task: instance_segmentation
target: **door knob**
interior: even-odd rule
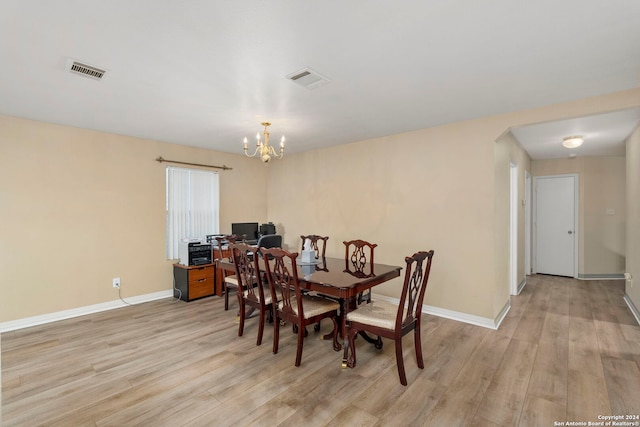
[[[569,230],[568,233],[569,234],[571,235],[573,232],[574,231]]]

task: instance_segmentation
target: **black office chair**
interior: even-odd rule
[[[256,246],[259,248],[264,248],[268,249],[273,248],[282,248],[282,236],[275,234],[269,234],[267,235],[263,235],[259,238]]]

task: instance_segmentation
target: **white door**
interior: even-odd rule
[[[576,244],[576,216],[577,208],[576,199],[577,175],[565,175],[549,177],[535,177],[535,219],[535,267],[537,273],[575,277],[577,257]]]

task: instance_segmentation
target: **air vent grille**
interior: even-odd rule
[[[70,72],[97,80],[101,80],[104,76],[107,70],[102,69],[89,65],[76,61],[69,61],[68,68]]]
[[[302,71],[304,72],[295,75],[291,77],[291,80],[295,80],[294,81],[307,76],[311,75],[312,74],[308,71]]]
[[[308,89],[314,89],[324,85],[330,82],[328,78],[313,70],[309,68],[304,68],[304,69],[297,71],[286,76],[287,79]]]

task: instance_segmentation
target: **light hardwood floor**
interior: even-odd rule
[[[512,298],[512,308],[498,331],[427,315],[423,316],[424,371],[417,368],[410,334],[403,341],[409,387],[403,387],[398,380],[392,341],[386,341],[382,351],[358,339],[358,361],[355,369],[341,369],[341,353],[333,352],[330,342],[317,339],[330,328],[330,322],[323,323],[321,333],[310,331],[305,343],[301,368],[294,367],[295,337],[287,327],[281,331],[280,352],[271,354],[272,327],[268,324],[262,346],[256,347],[257,319],[247,320],[244,337],[237,337],[234,306],[225,313],[222,298],[214,297],[187,303],[171,298],[2,334],[2,413],[4,426],[250,426],[392,426],[403,425],[448,426],[554,426],[554,422],[597,421],[599,415],[640,415],[640,329],[623,301],[623,281],[580,281],[557,277],[531,276],[521,295]]]

